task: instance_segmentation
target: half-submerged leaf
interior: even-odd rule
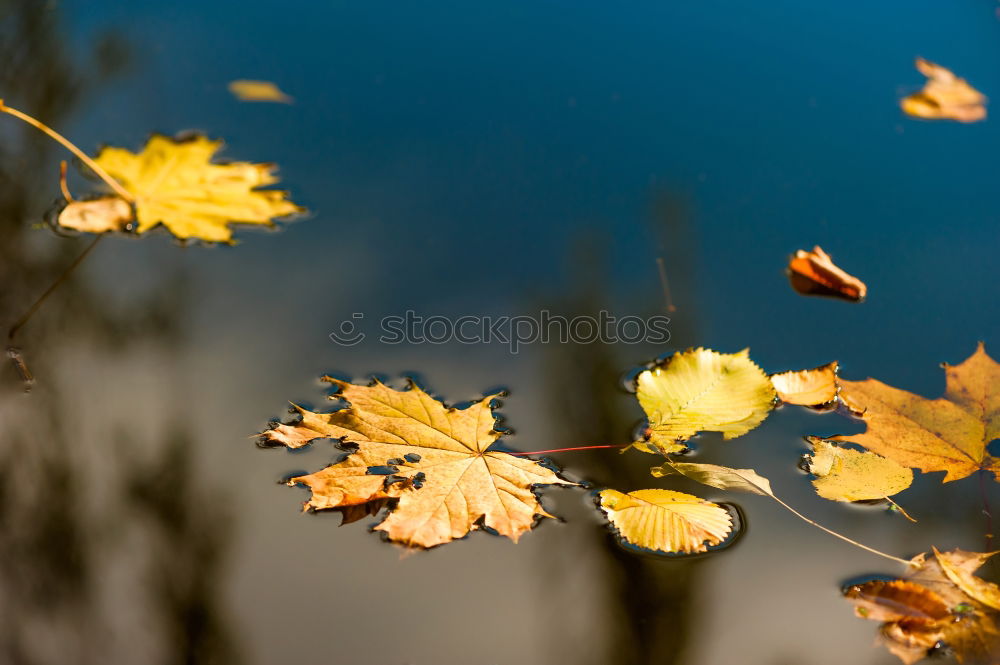
[[[705,552],[709,546],[717,545],[724,541],[733,528],[731,515],[725,508],[692,495],[669,490],[655,489],[638,490],[627,494],[607,488],[600,493],[600,505],[624,541],[638,547],[664,553],[692,553]]]
[[[847,588],[843,593],[855,606],[855,612],[859,617],[882,622],[879,636],[886,647],[908,665],[919,661],[943,644],[951,648],[960,663],[995,665],[1000,655],[1000,617],[995,606],[984,601],[996,601],[996,586],[972,574],[994,553],[977,553],[958,550],[940,553],[935,549],[933,554],[921,554],[911,560],[910,574],[901,580],[875,580]]]
[[[790,260],[788,266],[788,274],[791,285],[795,291],[803,295],[815,295],[835,297],[858,303],[866,297],[867,285],[859,279],[847,273],[833,263],[832,258],[816,245],[812,251],[798,250]]]
[[[137,154],[125,149],[113,147],[104,148],[94,161],[124,187],[135,198],[136,232],[141,234],[161,224],[180,239],[196,238],[214,242],[231,242],[231,223],[272,226],[274,219],[300,213],[303,209],[288,200],[282,191],[259,188],[278,182],[273,165],[244,162],[213,163],[212,158],[222,145],[222,141],[212,141],[201,135],[182,141],[157,135],[150,138],[143,151]],[[119,230],[132,219],[124,219],[122,204],[102,203],[104,210],[98,210],[95,203],[84,201],[69,204],[59,217],[59,222],[71,228],[100,231]],[[96,219],[98,214],[107,214],[106,220]]]
[[[985,106],[986,97],[966,82],[946,68],[918,57],[915,67],[928,78],[923,90],[901,100],[902,111],[911,116],[926,119],[948,119],[966,123],[976,122],[985,119],[987,114]]]
[[[515,541],[532,527],[536,516],[548,516],[533,491],[535,486],[548,484],[573,485],[536,461],[488,449],[498,439],[489,396],[465,409],[448,408],[416,386],[401,392],[380,384],[361,386],[325,377],[342,391],[335,397],[348,401],[349,407],[330,413],[316,413],[299,408],[302,420],[261,433],[266,441],[297,448],[319,438],[337,439],[356,451],[340,462],[315,473],[290,479],[289,485],[304,484],[313,492],[305,507],[320,510],[349,508],[392,499],[397,502],[375,529],[384,532],[390,540],[411,547],[431,547],[459,538],[483,526]],[[345,511],[345,522],[353,514]]]
[[[642,372],[637,379],[637,397],[649,420],[647,439],[634,445],[645,452],[669,454],[683,449],[681,442],[701,431],[721,432],[725,439],[735,438],[753,429],[763,421],[774,406],[776,393],[768,377],[749,357],[747,349],[735,354],[725,354],[702,348],[675,353],[665,364]]]
[[[913,474],[911,470],[892,460],[868,451],[863,452],[841,447],[817,437],[806,437],[814,451],[808,459],[808,471],[817,477],[811,481],[820,497],[837,501],[859,501],[886,498],[904,490],[912,484]]]
[[[813,407],[820,407],[831,404],[836,400],[839,389],[837,381],[838,363],[834,361],[826,365],[807,370],[789,371],[771,375],[770,378],[780,400],[785,403]]]
[[[905,466],[926,472],[945,471],[944,482],[961,479],[980,469],[990,470],[1000,478],[1000,461],[986,453],[986,446],[1000,435],[1000,365],[986,354],[981,342],[974,354],[958,366],[944,365],[946,373],[946,389],[943,398],[932,400],[887,385],[874,379],[857,382],[841,380],[840,400],[867,424],[867,430],[860,434],[828,437],[832,440],[853,442]]]

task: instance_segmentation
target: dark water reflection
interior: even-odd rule
[[[0,660],[13,663],[550,663],[892,663],[894,658],[871,647],[875,624],[855,619],[837,591],[843,579],[893,570],[890,564],[827,537],[763,497],[735,497],[671,479],[670,487],[741,504],[749,529],[733,548],[710,557],[666,560],[627,553],[604,529],[586,491],[548,490],[545,504],[566,522],[548,521],[516,545],[484,535],[404,559],[358,523],[338,530],[339,516],[298,514],[304,492],[278,483],[293,471],[318,469],[340,454],[325,444],[298,454],[258,449],[250,437],[288,404],[322,405],[321,373],[350,377],[420,375],[426,388],[454,403],[472,399],[499,384],[511,390],[501,409],[513,448],[532,450],[626,441],[642,413],[620,382],[627,369],[670,350],[696,344],[732,352],[747,346],[767,370],[811,367],[837,358],[848,378],[871,376],[931,397],[943,389],[938,362],[963,360],[980,338],[997,354],[995,122],[966,126],[909,122],[894,107],[896,91],[920,85],[910,61],[917,54],[942,61],[994,97],[1000,89],[1000,27],[987,3],[912,3],[906,7],[777,3],[645,3],[633,7],[481,4],[44,2],[0,1],[0,97],[52,124],[90,150],[103,142],[137,148],[151,131],[201,130],[228,139],[227,157],[280,163],[285,186],[315,213],[275,234],[243,232],[237,248],[179,248],[165,237],[107,240],[25,329],[20,342],[39,382],[27,397],[6,364],[0,385]],[[825,524],[882,550],[904,556],[936,546],[981,549],[985,529],[976,478],[941,486],[938,477],[922,477],[901,498],[917,526],[878,508],[845,508],[818,499],[797,467],[803,436],[859,430],[842,416],[782,408],[752,433],[732,443],[702,436],[696,459],[758,469],[788,502]],[[500,345],[334,345],[326,335],[359,311],[368,325],[411,308],[422,315],[655,314],[664,310],[656,258],[667,268],[674,305],[671,345],[528,345],[516,356]],[[35,227],[57,196],[57,147],[11,120],[0,123],[0,315],[10,323],[86,244]],[[788,253],[818,243],[870,286],[863,306],[803,298],[789,290],[781,271]],[[665,485],[647,474],[653,458],[607,450],[552,455],[571,477],[626,490]],[[297,99],[294,106],[238,104],[225,90],[235,78],[270,78]]]

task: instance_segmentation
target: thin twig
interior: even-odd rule
[[[23,358],[20,350],[13,345],[16,336],[19,331],[30,319],[46,300],[73,272],[93,250],[105,235],[101,234],[96,236],[88,246],[29,308],[10,329],[7,336],[8,343],[7,354],[25,385],[25,392],[29,391],[34,381],[34,377]]]
[[[799,512],[773,494],[767,494],[785,508],[801,519],[808,523],[833,536],[871,553],[894,561],[909,566],[911,562],[885,553],[853,540],[834,531],[812,520]]]
[[[67,162],[64,160],[60,162],[60,188],[66,202],[69,203],[73,203],[74,199],[68,188],[67,181]]]
[[[661,285],[663,291],[667,311],[672,313],[677,310],[673,303],[665,266],[665,262],[661,256],[656,258]]]
[[[2,99],[0,99],[0,111],[13,116],[38,129],[58,142],[80,159],[99,177],[115,191],[118,196],[130,203],[134,203],[134,197],[124,187],[108,174],[105,170],[70,141],[54,130],[29,115],[5,105]]]

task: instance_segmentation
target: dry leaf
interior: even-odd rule
[[[845,595],[855,606],[855,612],[860,617],[883,622],[880,631],[881,638],[887,648],[908,665],[919,661],[943,645],[951,648],[959,662],[995,665],[1000,661],[1000,627],[995,606],[982,603],[980,598],[968,592],[971,588],[981,595],[986,589],[986,597],[994,600],[996,586],[972,574],[994,553],[977,553],[958,550],[942,553],[935,549],[933,555],[921,554],[910,561],[911,571],[904,580],[876,580],[853,586],[845,590]],[[953,575],[963,583],[956,584]]]
[[[723,354],[707,349],[699,348],[675,354],[664,364],[640,373],[637,379],[637,397],[649,420],[646,439],[632,445],[646,452],[667,454],[685,449],[681,442],[701,431],[720,431],[726,440],[737,437],[758,426],[773,408],[776,396],[773,386],[765,373],[749,359],[748,350],[733,354]]]
[[[707,551],[708,546],[719,545],[732,531],[732,517],[725,508],[692,495],[674,491],[658,489],[639,490],[625,494],[609,488],[600,492],[600,505],[624,541],[638,547],[664,553],[694,553]]]
[[[911,470],[894,461],[871,452],[863,452],[841,447],[816,437],[806,437],[814,451],[808,459],[808,471],[816,476],[812,482],[819,496],[836,501],[859,501],[885,498],[901,492],[912,484],[913,474]]]
[[[785,403],[813,407],[820,407],[830,404],[836,400],[839,389],[837,381],[838,363],[836,361],[813,369],[785,372],[771,375],[770,378],[780,400]]]
[[[957,550],[943,553],[933,549],[938,564],[949,581],[971,597],[983,604],[995,610],[1000,610],[1000,587],[972,574],[997,552],[985,553],[980,553]]]
[[[69,202],[58,214],[57,223],[61,227],[89,233],[100,233],[126,230],[128,226],[134,222],[134,212],[132,206],[121,198],[113,196]]]
[[[262,102],[271,102],[291,104],[295,100],[279,89],[274,83],[268,81],[248,80],[234,80],[227,85],[229,90],[239,101]]]
[[[210,162],[223,143],[198,136],[186,141],[179,141],[161,136],[153,136],[139,155],[121,148],[105,147],[94,160],[135,197],[136,233],[145,233],[161,223],[178,238],[195,238],[216,242],[230,242],[232,234],[229,224],[234,223],[272,225],[273,219],[298,213],[303,210],[286,199],[283,191],[257,189],[277,182],[272,165],[243,162],[220,164]],[[100,230],[115,230],[121,227],[125,202],[112,204],[113,199],[100,199],[111,217],[102,223],[94,218],[97,211],[81,202],[69,204],[58,219],[79,228],[83,225]],[[86,211],[86,221],[81,223],[82,211]]]
[[[900,102],[904,112],[911,116],[927,119],[949,119],[967,123],[983,120],[987,114],[985,106],[986,98],[983,94],[976,90],[963,79],[956,76],[948,69],[918,57],[916,61],[916,68],[928,78],[923,90],[905,98]]]
[[[769,480],[759,475],[753,469],[735,469],[711,464],[695,463],[668,462],[661,466],[652,468],[651,472],[654,477],[662,477],[671,473],[678,473],[706,485],[725,490],[736,490],[774,497]]]
[[[316,413],[297,407],[302,416],[301,422],[283,425],[263,433],[265,440],[296,448],[318,438],[340,439],[343,445],[358,449],[344,460],[318,472],[289,480],[289,484],[305,484],[313,493],[305,508],[342,509],[395,500],[385,519],[375,527],[393,541],[412,547],[430,547],[445,543],[484,526],[515,541],[532,527],[536,516],[547,516],[532,489],[537,485],[573,485],[536,461],[488,449],[500,436],[493,428],[495,420],[490,405],[493,395],[463,409],[448,408],[416,386],[400,392],[381,384],[360,386],[325,377],[342,391],[332,399],[343,398],[349,407],[330,413]]]
[[[790,260],[788,266],[788,277],[794,290],[803,295],[817,295],[835,297],[855,302],[859,302],[865,298],[867,291],[865,283],[836,266],[831,259],[818,245],[812,251],[798,250]]]
[[[930,400],[890,386],[873,379],[857,382],[841,380],[840,400],[865,422],[868,428],[862,434],[827,437],[833,440],[853,442],[905,466],[926,472],[946,471],[945,482],[961,479],[980,469],[989,470],[1000,476],[1000,461],[987,454],[986,446],[1000,435],[1000,365],[988,356],[981,342],[975,353],[958,366],[944,365],[946,376],[946,389],[943,398]]]

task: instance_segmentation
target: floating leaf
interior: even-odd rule
[[[894,461],[871,452],[863,452],[841,447],[816,437],[806,437],[814,451],[808,459],[808,471],[817,477],[811,481],[820,497],[837,501],[859,501],[886,498],[904,490],[912,484],[913,474],[911,470]]]
[[[647,439],[633,444],[642,451],[668,454],[685,448],[679,443],[701,431],[720,431],[726,440],[737,437],[758,426],[773,408],[776,395],[773,386],[765,373],[749,359],[748,350],[733,354],[725,354],[702,348],[675,353],[665,364],[640,373],[637,379],[637,397],[649,420]]]
[[[663,465],[652,469],[652,475],[657,478],[673,473],[678,473],[706,485],[721,489],[743,491],[761,495],[774,496],[769,480],[759,475],[753,469],[735,469],[711,464],[695,463],[668,462]]]
[[[211,163],[212,157],[223,145],[199,135],[184,142],[161,136],[152,136],[141,153],[136,154],[121,148],[105,147],[94,161],[124,187],[135,199],[136,233],[145,233],[161,223],[179,239],[195,238],[216,242],[230,242],[232,234],[229,224],[233,223],[271,225],[273,219],[300,213],[302,209],[286,199],[283,191],[257,189],[277,182],[272,165],[237,162],[225,164]],[[131,220],[122,215],[124,201],[115,205],[112,199],[100,199],[102,208],[90,201],[70,202],[58,220],[73,229],[85,226],[102,231],[123,229]],[[96,217],[103,212],[109,216],[103,222]]]
[[[488,449],[499,437],[490,405],[493,395],[463,409],[450,409],[416,386],[400,392],[381,384],[359,386],[328,377],[324,379],[340,388],[339,397],[348,402],[348,407],[331,413],[316,413],[297,407],[303,419],[262,433],[265,440],[295,448],[319,438],[341,439],[342,445],[358,449],[344,460],[318,472],[290,479],[289,484],[305,484],[313,493],[305,507],[320,510],[349,508],[392,499],[397,503],[374,529],[384,532],[390,540],[409,546],[426,548],[445,543],[483,527],[516,541],[523,532],[531,529],[536,516],[548,516],[533,491],[534,486],[550,484],[573,485],[536,461]]]
[[[965,80],[954,75],[950,70],[921,58],[916,59],[916,68],[928,78],[923,90],[905,98],[900,102],[904,112],[911,116],[927,119],[948,119],[966,123],[976,122],[984,119],[987,114],[985,106],[986,97],[970,85]]]
[[[1000,654],[1000,627],[995,607],[984,603],[968,590],[973,589],[979,594],[993,600],[996,586],[972,575],[993,553],[976,553],[957,550],[942,553],[934,549],[934,555],[921,554],[910,561],[911,573],[903,580],[874,580],[845,589],[845,595],[855,606],[855,612],[860,617],[881,622],[880,635],[884,645],[907,665],[917,662],[928,655],[941,644],[945,644],[953,650],[959,662],[995,664]],[[951,578],[956,574],[962,581],[961,586]]]
[[[260,102],[270,102],[291,104],[294,100],[278,88],[276,84],[268,81],[250,80],[234,80],[227,85],[229,90],[239,101]]]
[[[731,515],[725,508],[692,495],[669,490],[655,489],[638,490],[627,494],[611,489],[600,492],[600,505],[623,539],[628,543],[642,548],[665,553],[694,553],[706,551],[708,546],[718,545],[729,535],[733,528]]]
[[[946,389],[943,398],[930,400],[890,386],[873,379],[857,382],[841,380],[840,400],[865,422],[868,428],[861,434],[827,437],[832,440],[853,442],[905,466],[926,472],[946,471],[944,482],[961,479],[980,469],[990,470],[1000,478],[1000,461],[986,453],[987,444],[1000,436],[1000,365],[986,354],[981,342],[975,353],[958,366],[944,365],[946,373]]]
[[[826,365],[807,370],[789,371],[771,375],[770,378],[780,400],[785,403],[804,406],[817,407],[828,405],[836,400],[839,389],[837,381],[838,363],[834,361]]]
[[[985,553],[980,553],[957,550],[943,553],[934,548],[933,550],[938,563],[948,580],[972,598],[993,609],[1000,610],[1000,587],[972,574],[997,552]]]
[[[859,302],[865,298],[868,287],[859,279],[847,273],[833,263],[832,259],[817,245],[812,251],[798,250],[788,263],[788,274],[791,285],[795,291],[803,295],[815,295],[835,297],[855,302]]]

